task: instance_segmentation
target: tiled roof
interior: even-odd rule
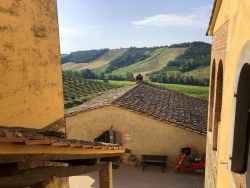
[[[81,140],[67,139],[65,138],[65,134],[53,131],[43,130],[37,129],[33,129],[18,127],[13,128],[11,127],[0,127],[0,143],[18,143],[26,145],[43,145],[61,147],[71,147],[75,148],[92,149],[111,149],[116,150],[123,149],[122,147],[116,144],[110,144],[99,142],[85,141]]]
[[[129,86],[116,89],[111,90],[106,93],[91,100],[86,102],[79,106],[75,108],[74,108],[67,113],[65,117],[70,116],[77,114],[77,113],[93,109],[107,105],[109,105],[118,98],[120,97],[135,87],[137,86],[135,85],[131,86]]]
[[[191,130],[198,132],[202,134],[206,134],[207,120],[207,109],[208,103],[205,101],[191,97],[175,91],[151,84],[144,83],[139,85],[132,90],[127,93],[113,102],[113,104],[118,105],[125,108],[153,117],[160,120],[166,121]]]
[[[208,103],[205,101],[185,95],[181,93],[155,85],[146,83],[142,83],[137,85],[124,88],[120,88],[119,90],[114,90],[104,95],[90,101],[82,105],[77,109],[68,114],[68,116],[75,115],[79,112],[82,112],[90,109],[94,109],[103,106],[112,104],[121,107],[132,110],[132,111],[146,115],[162,121],[166,121],[175,125],[197,132],[201,134],[206,134],[207,120],[207,109]]]

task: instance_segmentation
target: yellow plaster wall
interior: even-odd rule
[[[237,83],[235,82],[236,78],[236,74],[239,68],[239,57],[242,49],[246,42],[250,40],[250,10],[250,0],[223,0],[219,15],[218,15],[213,33],[215,33],[228,19],[229,21],[228,41],[227,48],[227,52],[226,61],[224,65],[224,82],[223,93],[222,112],[220,128],[220,139],[218,151],[217,153],[218,157],[218,170],[217,183],[216,187],[221,188],[225,187],[230,188],[235,186],[232,176],[229,163],[231,145],[232,141],[231,136],[233,130],[234,108],[234,102],[235,104],[234,94],[235,88]]]
[[[18,126],[34,128],[41,128],[56,121],[64,116],[62,81],[60,58],[59,38],[56,0],[1,0],[0,3],[0,89],[0,125],[9,126]]]
[[[149,154],[168,155],[170,165],[175,165],[179,155],[179,148],[190,146],[201,153],[205,153],[205,148],[206,136],[195,133],[189,130],[183,129],[155,119],[142,115],[114,106],[108,106],[97,109],[80,113],[75,116],[73,116],[66,118],[67,130],[68,139],[69,138],[88,140],[93,140],[104,131],[110,129],[113,125],[113,129],[120,131],[125,139],[125,147],[132,150],[132,153],[136,154],[139,159],[142,154]]]

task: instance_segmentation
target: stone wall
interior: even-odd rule
[[[205,153],[206,136],[180,127],[176,125],[157,120],[147,116],[115,106],[108,106],[79,113],[77,115],[66,118],[67,130],[67,134],[68,138],[73,139],[93,140],[104,132],[108,130],[112,127],[114,131],[122,132],[125,147],[130,150],[136,155],[138,160],[140,160],[142,154],[168,155],[170,166],[174,166],[179,158],[179,152],[182,147],[192,147],[194,153],[198,153],[202,154]]]
[[[17,126],[33,128],[42,128],[61,119],[64,115],[63,95],[62,84],[62,77],[60,60],[59,37],[56,0],[0,0],[0,81],[1,85],[0,92],[0,124],[7,126]]]

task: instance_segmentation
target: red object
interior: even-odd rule
[[[179,161],[177,163],[175,168],[176,172],[180,171],[187,172],[204,173],[205,171],[205,157],[204,153],[201,157],[195,158],[191,157],[191,149],[189,148],[182,148],[181,151]]]

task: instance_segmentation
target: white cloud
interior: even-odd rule
[[[133,21],[132,23],[138,27],[141,28],[147,26],[165,27],[174,26],[198,26],[202,23],[200,23],[200,20],[196,19],[196,16],[194,15],[183,16],[174,14],[163,14],[159,15],[155,15],[150,17],[146,17],[142,20],[138,21]]]
[[[149,26],[160,27],[183,27],[190,26],[203,27],[207,27],[209,16],[211,12],[211,6],[206,6],[202,7],[192,8],[192,14],[187,15],[173,14],[159,14],[148,17],[143,18],[142,20],[134,21],[132,22],[136,27],[141,28]]]

